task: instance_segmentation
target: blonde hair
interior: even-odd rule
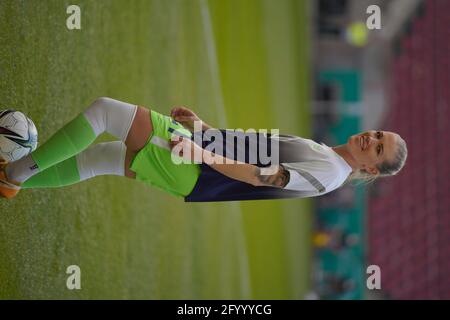
[[[377,166],[378,170],[378,174],[371,174],[364,169],[353,171],[349,176],[345,182],[352,182],[356,181],[364,184],[368,184],[374,182],[377,178],[396,175],[403,167],[405,165],[408,153],[406,142],[398,135],[396,137],[397,147],[397,151],[395,157],[393,161],[387,161]]]

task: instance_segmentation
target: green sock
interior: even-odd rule
[[[58,131],[43,144],[32,153],[31,156],[41,172],[43,172],[54,165],[72,157],[82,151],[95,141],[96,135],[93,129],[83,113],[75,118]]]
[[[76,156],[74,156],[49,168],[36,174],[24,182],[21,186],[22,189],[38,188],[42,188],[59,187],[71,185],[80,182],[80,177],[77,164]]]

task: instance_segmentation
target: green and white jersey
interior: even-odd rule
[[[283,135],[264,133],[257,133],[258,142],[256,145],[249,142],[248,136],[243,132],[237,139],[246,142],[241,144],[235,144],[230,147],[224,142],[228,139],[223,138],[225,155],[230,158],[263,167],[267,167],[274,164],[282,164],[290,173],[290,179],[285,188],[262,186],[257,187],[228,177],[215,170],[202,162],[200,175],[191,193],[184,200],[188,202],[211,201],[231,201],[312,197],[322,195],[334,190],[343,184],[352,170],[344,159],[326,145],[317,143],[312,140],[290,135]],[[268,154],[277,153],[277,161],[262,165],[260,155],[261,148],[268,149]],[[210,145],[208,139],[200,139],[203,149]],[[235,157],[241,147],[243,149],[240,154],[245,153],[245,159]],[[248,160],[257,155],[257,164]],[[225,136],[228,130],[224,129],[218,129]],[[204,132],[199,132],[195,134],[204,134]]]
[[[348,163],[331,148],[324,144],[320,144],[312,140],[296,137],[304,141],[303,146],[302,153],[308,153],[308,160],[296,162],[280,162],[290,173],[290,180],[284,189],[300,191],[307,191],[321,195],[332,191],[338,188],[345,182],[352,170]]]

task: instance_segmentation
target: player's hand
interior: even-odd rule
[[[176,106],[172,108],[170,115],[173,119],[181,123],[181,124],[192,132],[193,132],[194,128],[194,121],[201,121],[201,119],[191,110],[183,106]]]
[[[203,149],[195,143],[190,139],[182,136],[177,136],[179,137],[174,137],[174,140],[170,140],[169,143],[171,150],[171,152],[180,157],[192,163],[201,163],[202,159]]]

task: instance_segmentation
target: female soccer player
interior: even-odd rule
[[[190,110],[184,107],[173,107],[170,117],[143,107],[108,98],[98,98],[84,111],[58,131],[34,152],[16,162],[0,161],[0,196],[11,199],[22,189],[57,187],[67,186],[100,175],[117,175],[139,180],[180,197],[187,202],[247,200],[310,197],[321,195],[336,189],[347,181],[354,179],[371,180],[378,177],[396,175],[404,165],[407,155],[406,143],[398,134],[384,131],[369,131],[349,137],[347,143],[332,148],[314,141],[290,135],[278,135],[262,134],[269,141],[274,138],[278,144],[279,162],[266,165],[257,160],[254,164],[247,160],[249,153],[255,152],[246,141],[246,161],[229,161],[238,159],[231,155],[227,160],[228,150],[224,156],[207,149],[209,141],[202,140],[201,145],[194,142],[195,135],[208,133],[212,130],[226,135],[228,130],[213,129]],[[191,151],[177,154],[182,158],[193,160],[195,152],[200,155],[200,162],[176,164],[173,159],[174,148]],[[89,147],[99,135],[106,131],[121,140],[96,144]],[[194,120],[201,124],[201,130],[195,131]],[[177,141],[171,139],[174,134],[182,138]]]

